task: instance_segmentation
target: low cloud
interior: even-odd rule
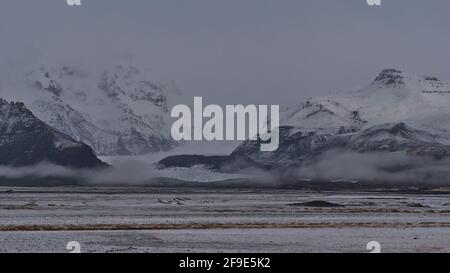
[[[293,173],[299,177],[328,181],[337,180],[344,180],[366,182],[412,184],[446,184],[450,185],[450,159],[437,160],[429,157],[421,157],[408,155],[403,152],[379,153],[366,154],[353,152],[332,151],[325,154],[313,163],[295,170]]]
[[[325,154],[310,164],[297,168],[292,168],[282,172],[278,170],[270,171],[253,168],[246,170],[247,178],[262,185],[281,183],[279,181],[310,179],[314,181],[332,181],[336,180],[353,181],[364,183],[412,185],[450,185],[450,159],[437,160],[429,158],[408,155],[399,152],[388,153],[365,154],[353,152],[332,151]],[[114,162],[113,167],[100,170],[77,170],[47,163],[42,163],[34,166],[24,167],[0,167],[0,180],[18,180],[25,181],[35,179],[42,181],[48,178],[73,181],[89,185],[147,185],[151,183],[152,179],[162,177],[185,178],[190,177],[189,181],[197,181],[194,172],[200,170],[190,169],[185,169],[180,177],[176,177],[170,170],[160,170],[150,161],[129,158]],[[211,175],[211,181],[225,180],[238,177],[227,176],[222,173],[201,173],[207,176]],[[202,178],[198,182],[208,182]],[[245,175],[240,177],[245,179]]]
[[[108,184],[112,185],[117,184],[141,184],[155,177],[156,171],[153,166],[141,161],[130,160],[122,162],[115,167],[97,170],[81,169],[74,169],[47,163],[41,163],[33,166],[19,167],[12,167],[4,166],[0,167],[0,178],[3,180],[16,180],[21,179],[25,180],[29,179],[31,182],[34,178],[38,180],[48,178],[64,180],[73,181],[83,184]]]

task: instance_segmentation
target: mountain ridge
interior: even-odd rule
[[[0,97],[0,165],[11,166],[27,166],[47,162],[58,165],[76,168],[97,168],[106,167],[107,165],[98,159],[93,151],[88,145],[76,141],[70,137],[56,130],[35,117],[33,113],[21,102],[8,102]]]
[[[298,169],[306,165],[312,166],[332,152],[339,153],[353,153],[365,155],[398,154],[411,158],[423,158],[430,162],[436,162],[450,157],[450,123],[439,122],[450,114],[450,109],[446,109],[445,105],[450,105],[450,96],[446,92],[450,87],[445,83],[432,76],[412,77],[396,69],[385,69],[376,76],[373,82],[363,88],[335,93],[328,96],[314,97],[288,108],[281,113],[280,144],[278,150],[271,152],[262,152],[258,149],[262,141],[245,141],[228,156],[224,158],[215,158],[210,168],[223,171],[236,172],[253,168],[278,171],[282,173],[288,169]],[[179,166],[177,158],[172,156],[170,160],[160,161],[168,167]],[[431,126],[429,119],[437,117],[437,126]],[[191,158],[191,165],[195,165],[195,158]],[[208,162],[203,157],[201,162]]]
[[[169,87],[148,80],[144,74],[137,68],[132,66],[117,65],[110,68],[106,68],[100,73],[93,73],[69,66],[42,66],[27,73],[21,86],[17,87],[23,94],[15,93],[9,94],[8,99],[17,100],[23,100],[36,116],[54,128],[94,148],[97,153],[103,155],[139,155],[168,150],[177,144],[170,138],[168,126],[169,120],[167,93],[171,92]]]

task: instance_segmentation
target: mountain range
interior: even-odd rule
[[[47,161],[60,165],[76,167],[93,167],[105,165],[95,155],[140,155],[169,150],[176,145],[170,138],[168,104],[168,87],[145,79],[138,68],[119,65],[95,75],[78,69],[66,67],[51,68],[41,67],[26,74],[23,91],[28,94],[24,103],[10,103],[1,99],[0,118],[0,151],[2,155],[0,165],[29,165]],[[238,172],[254,168],[279,171],[313,165],[331,153],[382,154],[400,154],[408,157],[439,161],[450,157],[450,86],[433,76],[414,77],[396,69],[385,69],[378,74],[372,82],[362,88],[331,93],[325,96],[313,97],[288,108],[281,112],[280,147],[274,152],[260,152],[261,141],[245,141],[228,156],[181,155],[168,157],[159,162],[161,167],[189,167],[200,165],[226,172]]]
[[[335,92],[326,96],[314,97],[286,109],[281,113],[280,142],[279,149],[273,152],[260,152],[261,141],[245,141],[228,156],[208,158],[192,155],[186,161],[186,156],[172,156],[160,161],[162,167],[205,165],[213,169],[232,172],[255,167],[265,169],[282,171],[292,167],[296,168],[307,165],[312,165],[325,157],[333,150],[339,153],[376,154],[388,154],[399,153],[408,157],[419,157],[434,160],[441,160],[450,156],[450,86],[433,76],[413,77],[397,69],[385,69],[379,73],[371,83],[359,89]]]

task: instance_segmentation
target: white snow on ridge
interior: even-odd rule
[[[106,69],[100,73],[93,73],[80,69],[67,66],[44,66],[32,70],[14,83],[2,86],[0,97],[13,101],[23,101],[37,117],[56,129],[94,148],[97,153],[103,155],[134,155],[145,154],[167,150],[174,145],[170,137],[168,103],[165,93],[172,92],[163,85],[151,82],[137,68],[119,65],[110,69]]]
[[[289,108],[283,113],[281,124],[312,130],[327,128],[333,128],[337,130],[342,127],[354,127],[359,129],[386,123],[404,122],[417,128],[434,131],[445,135],[450,133],[450,86],[436,78],[431,76],[417,77],[410,76],[398,70],[386,69],[381,72],[371,84],[356,90],[338,92],[327,96],[310,98],[307,102]]]

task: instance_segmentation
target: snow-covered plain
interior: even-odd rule
[[[380,241],[383,252],[450,252],[450,195],[442,194],[363,193],[311,192],[291,190],[177,189],[165,189],[126,187],[96,187],[20,188],[2,187],[0,191],[0,252],[66,252],[66,244],[70,241],[79,241],[83,252],[328,252],[367,252],[366,245],[369,241]],[[336,206],[303,206],[302,202],[323,201]]]
[[[303,253],[367,253],[366,246],[369,241],[379,240],[382,253],[450,252],[450,228],[416,228],[402,229],[388,228],[384,229],[374,228],[334,228],[312,229],[306,228],[302,229],[226,229],[200,230],[164,230],[130,231],[88,231],[84,232],[72,231],[46,232],[0,232],[0,252],[51,252],[62,253],[67,252],[66,243],[77,239],[81,247],[81,252],[90,253],[195,253],[201,252],[228,253],[250,252]]]

